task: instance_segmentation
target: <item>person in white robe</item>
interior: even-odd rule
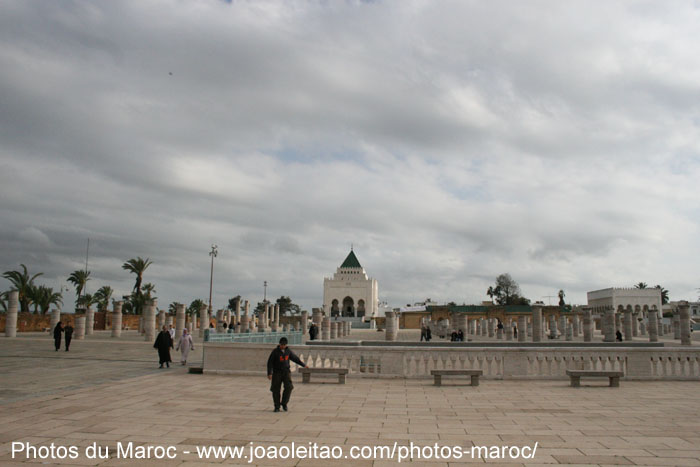
[[[181,354],[181,364],[185,366],[187,359],[190,350],[194,350],[194,346],[193,343],[192,338],[187,329],[183,329],[183,333],[177,345],[176,350],[180,350]]]

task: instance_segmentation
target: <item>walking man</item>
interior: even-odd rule
[[[288,410],[287,405],[289,401],[293,387],[291,379],[290,360],[303,367],[307,367],[287,346],[288,341],[286,337],[282,337],[279,341],[279,344],[270,354],[267,364],[267,370],[268,378],[271,382],[271,389],[274,406],[274,412],[280,412],[280,405],[284,411]],[[284,390],[280,401],[280,392],[282,384],[284,384]]]
[[[63,331],[64,333],[64,329],[61,322],[58,322],[54,328],[53,330],[53,334],[55,343],[55,350],[57,351],[60,349],[61,345],[61,335]]]
[[[72,337],[74,330],[69,321],[65,327],[65,352],[69,351],[69,349],[72,339]]]

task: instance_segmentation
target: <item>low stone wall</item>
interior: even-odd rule
[[[40,332],[50,328],[51,314],[50,312],[45,315],[32,313],[19,313],[17,321],[17,332]],[[132,315],[124,314],[122,317],[122,328],[127,327],[130,329],[138,329],[139,315]],[[107,313],[106,322],[106,326],[98,326],[98,323],[105,323],[104,312],[95,312],[96,330],[101,330],[110,329],[111,321],[110,312]],[[74,313],[61,313],[61,321],[65,324],[69,323],[75,328]],[[0,314],[0,333],[4,333],[5,327],[6,313]]]
[[[431,369],[482,369],[485,379],[566,379],[566,369],[622,370],[626,379],[645,380],[700,380],[700,349],[673,347],[625,348],[603,347],[588,348],[584,347],[472,348],[429,348],[350,346],[299,345],[293,347],[294,352],[309,366],[329,368],[336,367],[348,368],[352,377],[421,378],[430,377]],[[265,375],[267,358],[274,345],[266,344],[204,344],[203,368],[206,373],[249,375]]]

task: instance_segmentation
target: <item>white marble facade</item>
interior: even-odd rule
[[[369,277],[357,259],[352,249],[349,254],[336,272],[332,278],[324,278],[324,310],[327,316],[356,317],[367,317],[376,316],[378,309],[378,281]]]

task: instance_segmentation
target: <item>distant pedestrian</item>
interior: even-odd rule
[[[286,412],[288,409],[287,405],[289,401],[293,387],[291,379],[290,360],[303,367],[307,367],[287,346],[288,341],[286,337],[282,337],[279,341],[279,345],[272,351],[268,359],[267,366],[267,372],[268,378],[271,382],[271,389],[274,406],[274,412],[280,412],[280,405]],[[280,401],[280,392],[282,384],[285,387]]]
[[[421,342],[425,340],[427,340],[427,330],[425,324],[421,324],[421,328],[420,339]]]
[[[513,325],[513,334],[514,338],[517,338],[518,336],[518,329],[516,325]]]
[[[55,326],[53,330],[53,334],[55,345],[55,351],[59,350],[61,346],[61,335],[64,331],[64,329],[62,325],[62,322],[58,322],[56,326]]]
[[[72,340],[72,336],[74,331],[74,329],[70,323],[67,323],[67,324],[64,329],[65,337],[65,352],[69,351],[70,344]]]
[[[187,359],[190,350],[194,350],[194,347],[191,335],[189,334],[187,329],[183,329],[183,333],[177,345],[176,350],[180,350],[181,354],[181,364],[185,366]]]
[[[457,335],[458,341],[463,342],[464,340],[464,334],[462,330],[463,329],[459,329],[457,333]]]
[[[172,339],[174,340],[175,334],[175,329],[172,324],[169,327],[168,331]]]
[[[164,362],[169,369],[169,363],[172,361],[170,355],[170,349],[173,348],[173,341],[170,334],[167,330],[166,326],[163,326],[161,331],[158,335],[155,342],[153,347],[158,350],[160,364],[159,368],[163,368]]]
[[[616,339],[618,342],[622,342],[622,334],[619,329],[618,331],[617,329],[616,334]]]
[[[429,342],[432,338],[432,332],[429,326],[426,329],[426,342]]]
[[[318,333],[318,329],[313,321],[309,329],[309,336],[310,340],[315,340],[317,337]]]

